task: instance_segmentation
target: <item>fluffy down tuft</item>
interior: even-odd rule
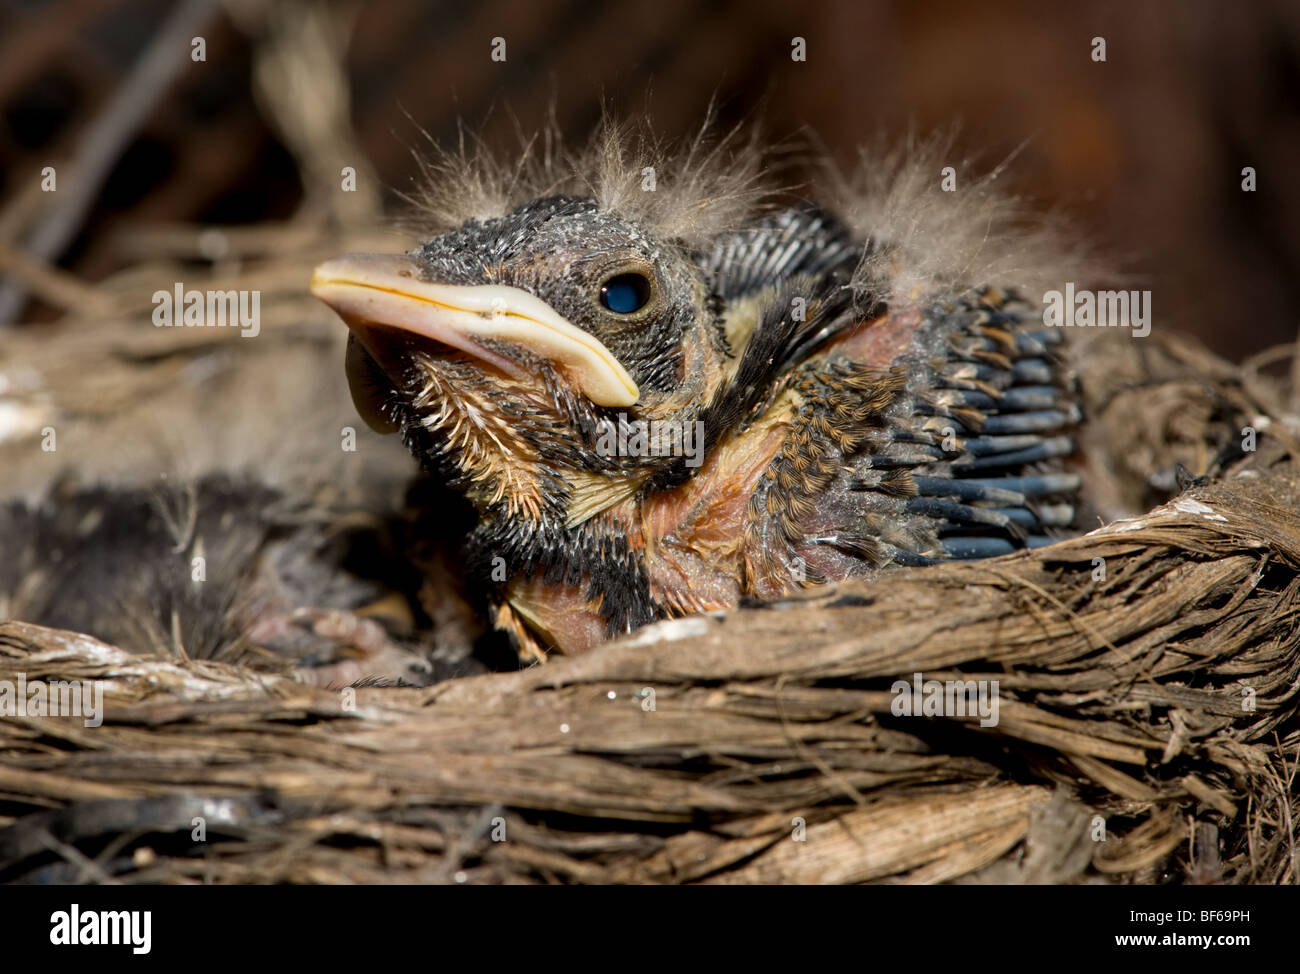
[[[999,182],[1012,159],[982,174],[971,161],[957,156],[953,134],[939,134],[892,145],[878,142],[861,149],[856,167],[847,174],[826,163],[822,169],[827,192],[824,201],[868,243],[853,285],[895,305],[945,300],[988,285],[1011,289],[1035,303],[1047,289],[1061,287],[1065,280],[1081,280],[1095,272],[1086,246],[1071,237],[1061,218],[1036,212],[1023,200],[1010,194]],[[944,170],[950,165],[955,172],[955,190],[943,190]]]
[[[1072,238],[1058,218],[1041,214],[1003,188],[1002,177],[1011,159],[982,174],[970,160],[958,157],[953,133],[895,143],[876,142],[862,149],[856,166],[848,173],[827,162],[813,163],[814,180],[799,194],[832,210],[867,244],[852,286],[895,305],[950,299],[990,284],[1015,290],[1032,302],[1065,281],[1089,278],[1097,271],[1084,247]],[[635,220],[666,237],[700,248],[715,234],[745,226],[763,210],[792,202],[790,191],[776,184],[777,152],[761,147],[756,129],[746,135],[738,128],[718,135],[710,117],[693,137],[679,144],[664,143],[643,123],[616,122],[607,117],[582,146],[566,148],[553,121],[536,134],[520,137],[520,150],[506,160],[463,131],[454,149],[434,146],[431,155],[416,154],[422,174],[409,200],[416,207],[409,227],[426,239],[472,220],[500,216],[535,198],[561,193],[594,197],[602,208]],[[956,191],[944,191],[940,184],[946,166],[955,169]],[[646,167],[654,168],[656,189],[643,189]]]
[[[739,128],[718,135],[710,118],[693,137],[672,145],[659,138],[643,123],[619,122],[606,117],[587,141],[576,147],[564,146],[554,121],[532,135],[520,134],[520,148],[511,160],[503,159],[462,129],[453,149],[434,145],[429,155],[415,154],[421,170],[416,189],[407,199],[415,206],[411,227],[427,238],[468,222],[501,216],[532,199],[559,194],[594,197],[602,209],[641,222],[667,239],[680,240],[689,246],[700,245],[717,233],[744,225],[773,191],[768,183],[770,156],[759,144],[757,134],[744,139]],[[651,167],[653,171],[653,190],[648,187]]]

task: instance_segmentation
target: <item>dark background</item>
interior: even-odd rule
[[[959,147],[993,166],[1028,139],[1009,176],[1017,190],[1064,212],[1154,292],[1155,328],[1192,331],[1233,359],[1295,337],[1300,241],[1300,3],[1290,0],[1239,4],[1171,1],[1052,4],[1029,2],[769,2],[661,0],[605,4],[580,0],[463,3],[371,0],[335,4],[353,134],[388,202],[409,183],[420,126],[439,139],[455,138],[458,117],[491,141],[512,139],[510,113],[532,128],[552,104],[565,133],[583,135],[599,115],[601,99],[630,112],[648,111],[667,136],[693,130],[716,95],[723,123],[760,116],[775,138],[811,133],[845,163],[858,144],[879,134],[960,126]],[[51,260],[85,279],[94,281],[124,266],[123,230],[180,221],[225,224],[291,219],[313,195],[310,161],[270,116],[254,82],[259,30],[276,17],[284,30],[323,4],[213,4],[206,20],[207,62],[191,63],[185,50],[177,73],[130,128],[87,212]],[[68,158],[182,3],[109,0],[0,0],[0,274],[27,245],[48,201],[23,196],[46,166]],[[58,313],[37,298],[22,306],[18,319],[37,323]],[[807,62],[792,63],[789,44],[795,35],[807,38]],[[1241,167],[1257,168],[1258,192],[1241,192]],[[492,37],[507,39],[507,62],[489,59]],[[1106,38],[1106,63],[1091,61],[1092,37]],[[310,72],[301,98],[311,100]]]

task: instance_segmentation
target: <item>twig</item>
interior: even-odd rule
[[[0,240],[0,272],[20,281],[40,298],[55,306],[68,310],[76,310],[93,314],[107,314],[113,306],[113,300],[101,290],[70,273],[36,258],[26,252],[14,249]]]
[[[75,237],[108,174],[125,147],[187,61],[191,39],[199,33],[217,9],[218,0],[185,0],[164,26],[99,116],[87,128],[64,179],[65,189],[56,194],[56,203],[25,241],[25,248],[37,261],[54,262]],[[11,280],[0,285],[0,328],[12,325],[27,301],[27,288],[24,282]]]

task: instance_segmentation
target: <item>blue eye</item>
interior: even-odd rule
[[[649,300],[651,291],[650,283],[645,276],[638,273],[623,273],[615,276],[606,281],[600,288],[600,301],[603,307],[618,314],[628,314],[636,311],[645,306]]]

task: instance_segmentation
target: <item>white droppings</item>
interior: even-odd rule
[[[563,734],[568,734],[570,731],[570,725],[566,723],[560,724],[560,732]]]
[[[1139,518],[1119,522],[1112,526],[1114,531],[1121,532],[1140,530],[1148,526],[1146,520]]]
[[[42,427],[42,414],[35,406],[16,402],[0,401],[0,443],[10,440],[18,440],[38,433]]]
[[[1212,508],[1201,502],[1191,498],[1180,498],[1173,503],[1174,509],[1182,513],[1202,515],[1208,520],[1227,522],[1227,518],[1214,512]]]
[[[709,629],[708,619],[698,616],[691,616],[678,619],[661,621],[644,628],[631,640],[623,645],[630,647],[646,646],[666,642],[676,641],[705,635]]]

